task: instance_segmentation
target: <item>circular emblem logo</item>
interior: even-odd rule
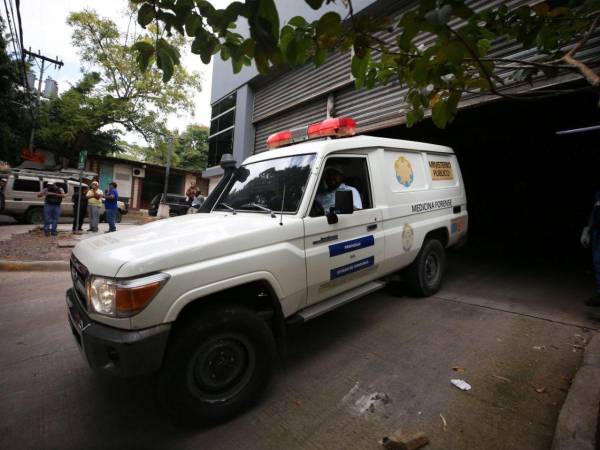
[[[403,228],[402,235],[402,245],[403,249],[405,252],[410,250],[413,244],[414,238],[414,233],[412,228],[409,224],[405,224]]]
[[[411,164],[405,157],[401,156],[394,162],[394,167],[397,181],[402,185],[406,187],[410,187],[414,180],[414,173]]]

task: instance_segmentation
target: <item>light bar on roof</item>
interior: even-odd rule
[[[356,123],[351,117],[340,117],[338,118],[330,118],[323,121],[306,126],[288,130],[280,131],[269,136],[266,143],[268,150],[273,149],[307,140],[325,137],[343,137],[355,135],[356,130]]]

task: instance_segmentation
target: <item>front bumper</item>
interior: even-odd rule
[[[91,321],[87,313],[81,306],[72,288],[66,291],[66,299],[68,314],[68,320],[75,339],[90,367],[96,371],[113,375],[127,377],[148,374],[154,372],[160,368],[164,355],[170,331],[171,325],[165,324],[142,330],[122,330]]]

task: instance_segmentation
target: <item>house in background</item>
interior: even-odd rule
[[[101,189],[105,190],[111,181],[117,182],[120,199],[127,200],[130,210],[147,209],[151,200],[154,196],[163,192],[165,179],[166,167],[161,165],[153,164],[114,157],[97,155],[89,155],[86,164],[86,171],[98,173],[98,179]],[[205,196],[208,194],[208,180],[202,178],[200,171],[193,171],[176,168],[170,168],[168,193],[183,195],[194,180],[201,194]]]

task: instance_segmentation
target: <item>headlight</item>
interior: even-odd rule
[[[116,317],[129,317],[141,311],[154,297],[169,278],[169,275],[162,273],[152,275],[133,279],[122,280],[93,276],[88,279],[87,286],[88,308],[92,311],[101,314]]]

